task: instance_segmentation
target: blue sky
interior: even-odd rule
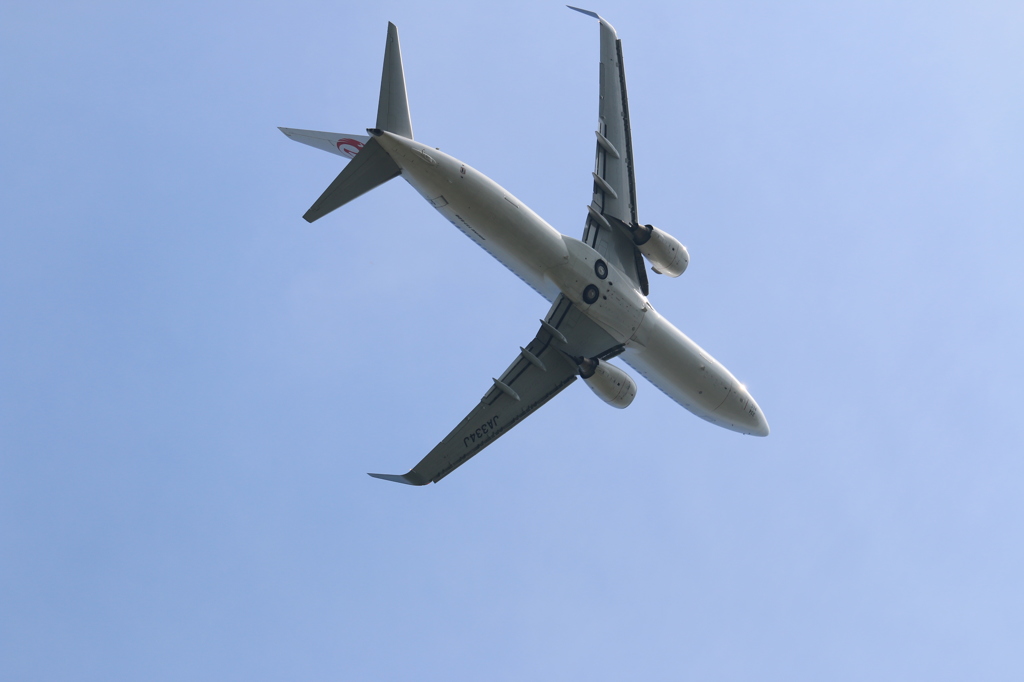
[[[387,20],[399,25],[416,136],[488,173],[564,233],[580,236],[589,195],[597,101],[598,24],[555,3],[94,3],[9,3],[0,10],[0,235],[0,679],[113,680],[624,680],[1019,680],[1024,673],[1024,510],[1021,424],[1024,268],[1024,9],[1019,3],[983,2],[633,2],[592,6],[619,29],[627,67],[641,219],[670,231],[690,248],[691,268],[677,281],[653,276],[651,302],[748,385],[773,426],[769,439],[746,438],[699,421],[641,379],[635,404],[616,412],[579,383],[440,484],[417,490],[368,478],[365,471],[405,472],[458,422],[534,333],[547,304],[397,180],[310,226],[300,216],[340,170],[341,159],[288,141],[276,125],[356,133],[373,124]]]

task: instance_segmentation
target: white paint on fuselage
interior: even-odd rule
[[[450,222],[552,303],[561,292],[626,348],[621,358],[680,405],[704,419],[731,430],[761,436],[768,436],[768,425],[755,401],[740,382],[722,365],[652,308],[649,302],[627,276],[609,263],[609,276],[603,281],[596,276],[593,266],[600,254],[585,243],[562,234],[487,176],[451,156],[415,141],[386,132],[376,138],[402,170],[402,176]],[[583,303],[582,292],[589,283],[598,286],[602,293],[594,304]]]
[[[377,139],[402,170],[402,176],[451,223],[551,302],[559,295],[559,288],[544,274],[569,259],[560,233],[487,176],[449,155],[411,140],[385,132]]]

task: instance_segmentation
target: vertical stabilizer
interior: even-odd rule
[[[389,21],[387,40],[382,75],[376,127],[413,140],[413,134],[397,27]]]

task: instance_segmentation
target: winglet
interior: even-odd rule
[[[610,30],[613,38],[617,38],[617,34],[613,26],[602,17],[596,13],[592,11],[579,8],[567,5],[568,8],[594,18],[598,19],[602,26]]]
[[[404,475],[379,474],[373,473],[367,474],[372,477],[393,482],[416,486],[421,486],[431,482],[428,480],[423,480],[411,471]]]
[[[592,11],[587,10],[567,5],[568,8],[600,20],[602,18],[598,14]]]

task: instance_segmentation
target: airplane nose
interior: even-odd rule
[[[732,424],[731,429],[744,433],[761,437],[769,436],[770,428],[764,415],[759,406],[743,385],[734,385],[733,389],[723,405],[715,412]]]
[[[770,433],[770,428],[764,415],[758,407],[757,416],[757,423],[755,428],[752,432],[752,434],[760,437],[767,437]]]
[[[770,429],[763,412],[752,397],[745,391],[747,402],[745,413],[747,424],[751,430],[749,434],[761,437],[765,437],[769,435]]]

